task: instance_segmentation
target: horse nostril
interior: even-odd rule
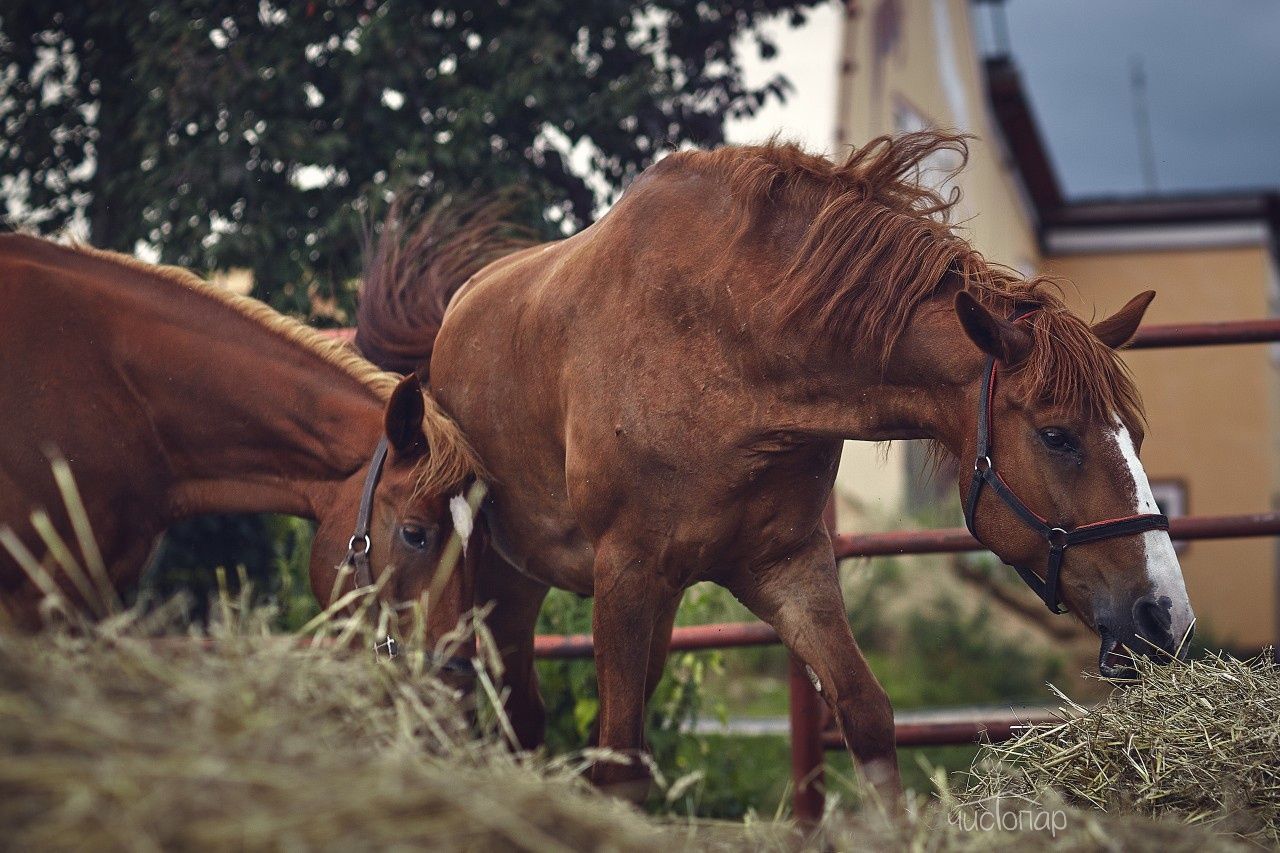
[[[1168,598],[1157,600],[1153,595],[1144,595],[1133,604],[1132,615],[1138,636],[1163,651],[1170,652],[1174,651],[1174,639],[1171,633],[1171,605]],[[1135,651],[1149,654],[1154,649],[1135,649]]]

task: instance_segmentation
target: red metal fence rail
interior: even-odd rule
[[[1280,341],[1280,319],[1269,318],[1255,320],[1151,325],[1140,328],[1129,348],[1134,349],[1191,347],[1196,346],[1268,343]]]
[[[961,528],[926,531],[899,531],[870,534],[839,534],[834,542],[838,559],[892,555],[966,552],[986,549]],[[761,622],[722,623],[674,628],[670,648],[674,651],[691,651],[773,645],[780,641],[773,627]],[[1174,518],[1170,522],[1170,535],[1176,541],[1272,536],[1280,535],[1280,512],[1257,514]],[[591,634],[539,635],[535,638],[535,657],[547,659],[591,658],[594,650]]]
[[[985,550],[963,527],[917,531],[897,531],[869,534],[839,534],[832,540],[837,559],[908,554],[952,553]],[[1170,536],[1176,540],[1195,540],[1280,535],[1280,512],[1219,516],[1192,516],[1170,519]]]

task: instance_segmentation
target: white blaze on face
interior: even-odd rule
[[[463,554],[465,555],[468,543],[474,524],[474,517],[466,497],[462,493],[452,497],[448,503],[455,532],[460,540]]]
[[[1182,640],[1194,620],[1179,561],[1167,531],[1156,530],[1142,533],[1145,555],[1145,568],[1152,592],[1157,600],[1167,597],[1171,603],[1170,614],[1172,620],[1171,631],[1176,641]],[[1153,494],[1145,471],[1139,460],[1129,431],[1117,419],[1113,437],[1133,479],[1135,491],[1135,514],[1156,513],[1160,511]]]

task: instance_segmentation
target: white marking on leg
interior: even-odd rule
[[[1179,561],[1167,531],[1156,530],[1143,533],[1146,573],[1156,599],[1168,597],[1171,603],[1172,631],[1175,641],[1182,639],[1194,620]],[[1135,514],[1156,513],[1160,512],[1144,468],[1139,460],[1129,431],[1117,420],[1113,436],[1120,452],[1127,465],[1134,484]]]

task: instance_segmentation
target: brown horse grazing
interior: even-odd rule
[[[12,234],[0,236],[0,359],[4,406],[0,411],[0,525],[7,541],[0,551],[0,603],[11,620],[26,628],[39,625],[38,602],[54,588],[72,604],[92,608],[97,593],[84,573],[96,563],[116,591],[136,581],[155,538],[174,520],[209,512],[278,512],[318,519],[310,570],[313,591],[323,604],[352,583],[335,575],[350,542],[372,575],[396,567],[380,594],[393,602],[418,600],[448,535],[449,494],[476,470],[473,454],[455,424],[423,395],[415,376],[399,381],[300,323],[252,299],[211,286],[182,269],[152,266],[122,255]],[[53,455],[66,458],[93,533],[75,530],[49,463]],[[429,639],[454,626],[460,606],[470,606],[470,588],[458,573],[446,597],[453,606],[433,606]],[[367,474],[384,435],[390,448],[373,495],[366,537],[353,537]],[[81,544],[80,567],[67,567],[30,515],[44,509],[62,542]]]
[[[979,538],[1103,636],[1103,669],[1116,643],[1174,654],[1193,621],[1179,566],[1136,454],[1143,437],[1139,397],[1114,351],[1133,336],[1151,296],[1146,293],[1092,329],[1066,309],[1052,288],[987,264],[944,220],[953,203],[915,181],[923,159],[944,148],[967,154],[963,138],[927,132],[876,140],[838,164],[782,144],[672,154],[642,174],[604,218],[575,237],[511,254],[485,267],[454,295],[433,342],[437,318],[424,313],[416,330],[393,319],[412,315],[415,297],[431,303],[456,282],[426,278],[429,299],[391,281],[367,280],[358,341],[376,361],[378,339],[433,346],[430,389],[462,427],[494,478],[485,516],[491,541],[476,578],[479,598],[496,600],[490,626],[506,656],[510,713],[525,744],[538,742],[545,717],[534,679],[531,641],[535,617],[549,585],[593,596],[602,747],[641,749],[644,702],[660,677],[681,592],[697,581],[719,582],[772,627],[810,670],[850,749],[873,780],[894,791],[898,784],[891,706],[849,632],[829,536],[821,521],[843,440],[929,439],[962,461],[960,481]],[[643,780],[642,767],[597,765],[593,778],[613,785]],[[986,442],[979,442],[979,410],[988,424]]]

